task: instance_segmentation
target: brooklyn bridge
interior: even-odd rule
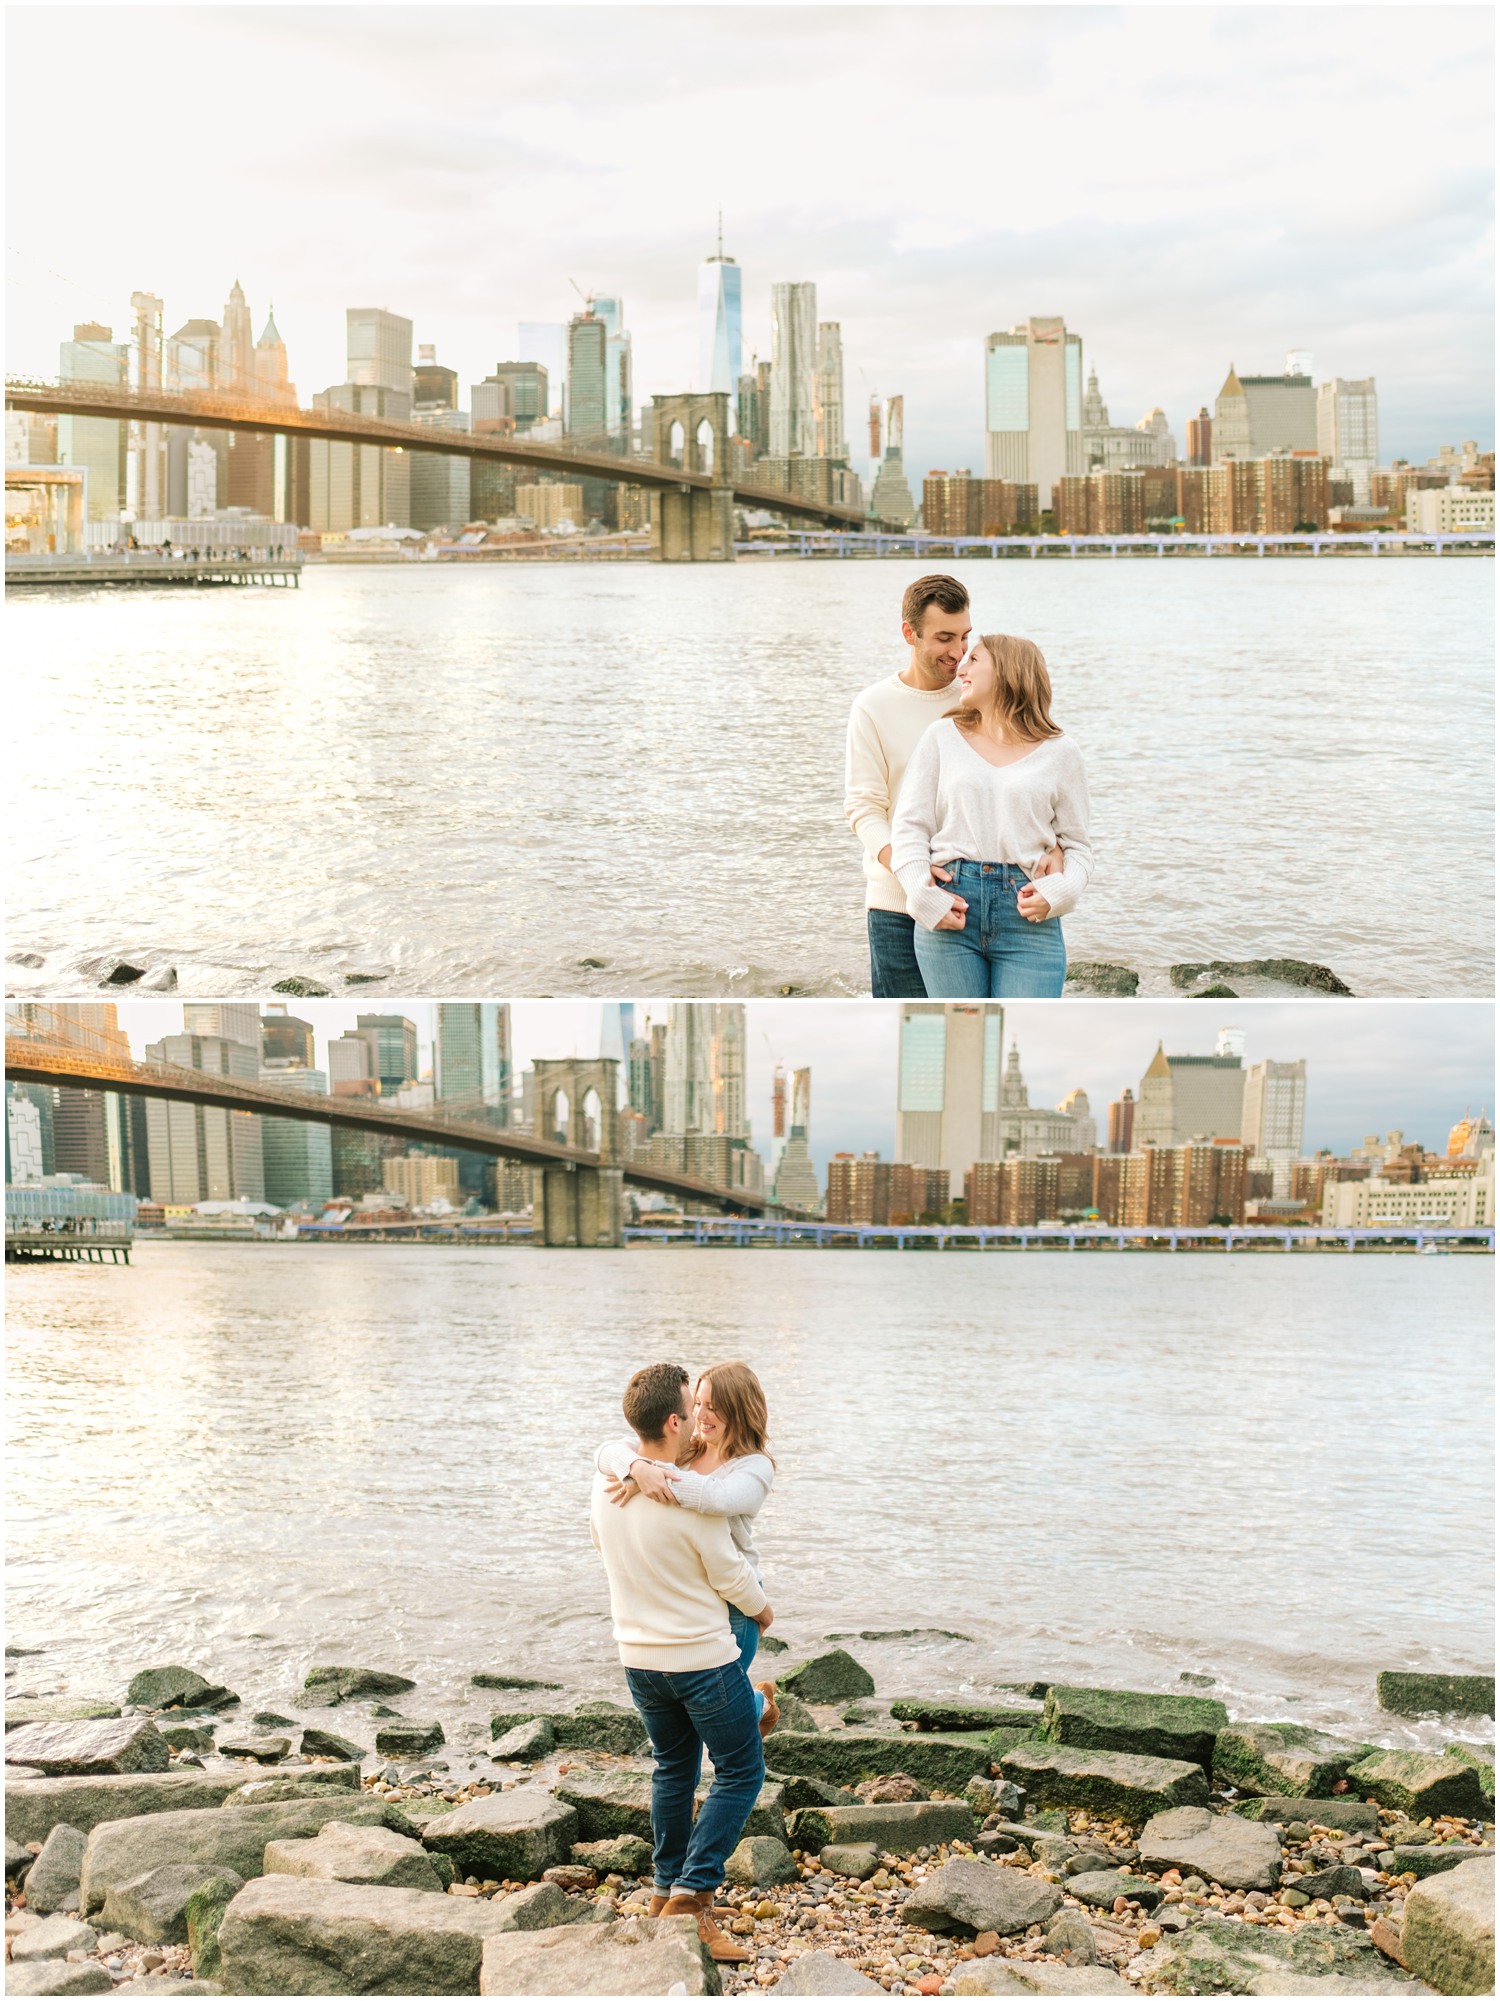
[[[496,1108],[459,1098],[416,1110],[380,1104],[378,1098],[313,1095],[232,1076],[126,1057],[116,1049],[62,1038],[40,1010],[40,1018],[7,1017],[4,1073],[10,1081],[128,1094],[312,1123],[399,1139],[406,1146],[455,1148],[500,1160],[520,1162],[534,1170],[534,1242],[555,1246],[612,1247],[624,1242],[622,1188],[627,1184],[662,1193],[694,1206],[730,1214],[757,1215],[773,1211],[769,1197],[649,1165],[622,1152],[616,1107],[617,1063],[614,1059],[539,1059],[532,1065],[535,1131],[491,1122]]]
[[[733,467],[727,394],[657,396],[651,408],[651,455],[630,456],[603,448],[604,439],[532,441],[524,436],[480,434],[332,409],[311,409],[219,390],[180,392],[107,383],[7,377],[5,396],[7,409],[323,440],[458,457],[647,489],[659,495],[659,550],[665,560],[732,560],[733,552],[732,506],[762,510],[832,529],[894,528],[899,524],[870,521],[860,509],[800,497],[746,478]]]

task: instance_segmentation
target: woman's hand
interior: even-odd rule
[[[633,1477],[629,1477],[623,1482],[610,1475],[606,1475],[606,1491],[609,1499],[613,1504],[625,1506],[641,1491]]]
[[[675,1469],[655,1460],[637,1459],[632,1463],[631,1477],[640,1491],[655,1501],[667,1505],[680,1505],[671,1487],[680,1477]]]
[[[1052,914],[1050,905],[1045,897],[1033,887],[1029,886],[1018,892],[1018,911],[1027,921],[1038,923],[1048,921]]]
[[[1054,845],[1043,858],[1035,870],[1035,878],[1063,872],[1065,865],[1064,849],[1059,845]]]
[[[966,899],[954,894],[949,912],[934,925],[934,930],[947,930],[960,931],[965,928],[965,915],[968,906]]]

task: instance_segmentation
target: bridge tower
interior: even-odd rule
[[[623,1244],[623,1170],[618,1164],[617,1062],[613,1059],[535,1059],[532,1064],[535,1136],[599,1154],[599,1166],[560,1164],[533,1171],[533,1239],[548,1246],[617,1247]]]
[[[688,486],[658,492],[654,529],[655,556],[662,562],[734,561],[732,481],[729,459],[729,397],[724,391],[660,396],[653,399],[654,455],[659,462],[710,475],[715,482],[708,491]]]

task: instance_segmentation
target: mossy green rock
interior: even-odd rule
[[[1401,1955],[1407,1967],[1441,1993],[1452,1995],[1488,1994],[1494,1992],[1496,1877],[1494,1857],[1477,1859],[1418,1884],[1407,1896],[1401,1930]]]
[[[151,1710],[197,1707],[215,1709],[238,1703],[238,1697],[226,1688],[211,1684],[195,1671],[178,1664],[139,1672],[130,1682],[126,1692],[127,1703]]]
[[[867,1670],[842,1648],[836,1648],[808,1660],[778,1677],[778,1682],[805,1702],[815,1704],[832,1703],[875,1695],[875,1683]]]
[[[1002,1775],[1024,1791],[1028,1806],[1082,1808],[1140,1825],[1155,1814],[1180,1805],[1206,1805],[1209,1787],[1202,1767],[1195,1762],[1049,1744],[1019,1744],[1000,1759]]]
[[[1372,1799],[1381,1807],[1405,1813],[1414,1820],[1445,1813],[1482,1820],[1487,1806],[1477,1771],[1459,1758],[1403,1750],[1382,1750],[1348,1768],[1349,1785],[1363,1798]]]
[[[791,1816],[787,1835],[792,1846],[817,1853],[827,1846],[873,1845],[879,1850],[902,1854],[914,1853],[920,1846],[933,1846],[956,1839],[973,1840],[977,1823],[964,1802],[950,1800],[801,1809]]]
[[[413,1680],[392,1672],[360,1667],[321,1665],[310,1670],[304,1681],[304,1691],[332,1705],[349,1700],[403,1693],[412,1690],[417,1685]]]
[[[570,1856],[573,1863],[596,1870],[601,1879],[611,1873],[637,1878],[645,1876],[652,1868],[653,1850],[650,1840],[626,1834],[607,1840],[578,1842],[573,1845]]]
[[[1297,1796],[1328,1796],[1354,1763],[1371,1754],[1375,1747],[1343,1741],[1304,1726],[1290,1723],[1252,1724],[1234,1723],[1219,1731],[1213,1753],[1213,1770],[1241,1790]]]
[[[1423,1879],[1453,1869],[1475,1859],[1493,1859],[1494,1847],[1479,1849],[1462,1840],[1443,1844],[1397,1844],[1392,1851],[1395,1859],[1391,1873],[1399,1876],[1409,1872]]]
[[[1231,1810],[1239,1817],[1285,1826],[1295,1820],[1344,1832],[1355,1832],[1373,1835],[1381,1831],[1377,1808],[1366,1801],[1351,1795],[1325,1799],[1299,1796],[1270,1795],[1237,1801]]]
[[[742,1827],[742,1838],[753,1838],[784,1840],[787,1810],[785,1788],[779,1781],[768,1781],[762,1787]],[[709,1793],[707,1784],[698,1787],[695,1793],[695,1816]]]
[[[10,1730],[23,1723],[38,1722],[58,1722],[118,1718],[121,1714],[121,1705],[103,1699],[60,1697],[16,1698],[5,1703],[5,1730]]]
[[[958,1795],[976,1774],[987,1774],[994,1755],[988,1735],[957,1735],[839,1731],[804,1733],[776,1730],[765,1740],[767,1763],[779,1772],[814,1777],[834,1786],[851,1788],[868,1779],[903,1771],[920,1784]]]
[[[1181,1995],[1241,1994],[1257,1990],[1276,1994],[1286,1990],[1272,1983],[1287,1975],[1303,1978],[1341,1974],[1353,1980],[1372,1977],[1384,1982],[1385,1974],[1376,1972],[1376,1949],[1368,1936],[1343,1925],[1308,1924],[1291,1931],[1269,1926],[1252,1928],[1209,1912],[1132,1964],[1132,1975],[1142,1992]],[[1346,1992],[1377,1991],[1351,1986]]]
[[[1377,1699],[1381,1708],[1393,1713],[1414,1717],[1429,1713],[1494,1716],[1495,1706],[1495,1677],[1479,1675],[1427,1674],[1386,1670],[1377,1675]]]
[[[1229,1723],[1225,1704],[1213,1698],[1121,1690],[1053,1685],[1048,1689],[1039,1733],[1053,1744],[1189,1762],[1211,1770],[1216,1737]]]
[[[569,1774],[552,1788],[555,1797],[576,1811],[578,1818],[578,1838],[589,1842],[625,1835],[633,1835],[651,1841],[651,1774],[625,1771],[599,1774]]]
[[[243,1879],[233,1871],[221,1869],[200,1882],[188,1897],[186,1907],[186,1931],[195,1979],[216,1980],[223,1970],[218,1945],[218,1934],[225,1910],[243,1885]]]
[[[1477,1773],[1482,1791],[1487,1802],[1493,1807],[1495,1774],[1493,1745],[1483,1747],[1465,1744],[1450,1744],[1445,1747],[1445,1755],[1456,1758],[1469,1765]]]
[[[650,1740],[637,1711],[606,1704],[581,1706],[573,1712],[502,1712],[491,1715],[491,1738],[500,1739],[524,1723],[545,1722],[550,1726],[557,1747],[594,1749],[631,1757],[645,1748]]]
[[[890,1704],[891,1715],[898,1721],[915,1723],[920,1731],[963,1732],[1018,1730],[1027,1735],[1038,1735],[1043,1713],[1041,1706],[1016,1707],[924,1699],[897,1699]]]

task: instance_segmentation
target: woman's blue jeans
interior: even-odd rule
[[[731,1634],[740,1652],[740,1660],[747,1677],[759,1646],[760,1632],[756,1622],[733,1605],[728,1605]],[[764,1715],[765,1697],[759,1690],[751,1688],[756,1708],[757,1722]]]
[[[1019,915],[1016,896],[1031,880],[1026,870],[1015,865],[958,860],[949,864],[954,880],[946,886],[968,902],[962,931],[915,929],[916,955],[928,996],[934,999],[1005,998],[1053,998],[1062,996],[1067,962],[1060,918],[1033,923]]]
[[[654,1847],[654,1882],[658,1893],[714,1891],[722,1883],[727,1858],[740,1840],[747,1819],[764,1782],[764,1756],[750,1686],[740,1661],[716,1668],[679,1674],[629,1667],[625,1673],[632,1700],[647,1729],[654,1756],[651,1815]],[[705,1747],[714,1765],[713,1782],[695,1821],[693,1808]]]

